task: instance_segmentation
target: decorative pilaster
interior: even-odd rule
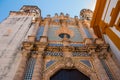
[[[106,57],[108,52],[107,53],[108,45],[109,44],[105,44],[102,40],[99,39],[97,40],[96,41],[97,46],[96,51],[99,52],[98,55],[101,63],[106,73],[109,80],[114,80],[114,78],[110,69],[108,65],[107,66],[105,59],[106,61]]]
[[[32,36],[36,36],[37,35],[38,27],[39,29],[40,19],[37,19],[36,23],[35,21],[35,26],[33,31]]]
[[[43,65],[44,67],[43,62],[43,55],[42,57],[43,51],[39,51],[41,52],[38,52],[36,59],[36,63],[35,64],[33,73],[32,80],[42,80],[43,70]]]
[[[47,42],[47,38],[48,30],[49,23],[49,19],[45,20],[45,26],[44,30],[43,35],[40,40],[40,42]]]
[[[23,80],[25,75],[27,65],[28,59],[28,58],[30,55],[30,51],[33,46],[34,45],[30,42],[25,41],[25,42],[22,43],[23,46],[22,47],[23,51],[22,49],[22,57],[21,55],[22,58],[18,68],[18,70],[15,75],[14,80]]]
[[[114,75],[115,80],[120,80],[120,76],[119,73],[120,75],[120,70],[113,60],[110,53],[107,54],[106,62],[109,66],[112,72],[113,72],[113,77]]]
[[[99,58],[98,57],[97,53],[93,53],[93,59],[94,59],[93,63],[95,66],[96,72],[98,76],[99,79],[102,80],[109,80],[109,79],[103,67]]]
[[[22,59],[19,66],[18,70],[15,75],[14,80],[23,80],[24,78],[25,73],[27,64],[28,57],[28,53],[30,52],[27,51],[23,51],[22,54]]]

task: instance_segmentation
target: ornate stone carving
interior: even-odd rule
[[[28,41],[33,42],[34,42],[35,38],[35,36],[28,36]]]
[[[29,50],[33,47],[33,42],[24,41],[22,44],[22,46],[23,44],[22,49]]]
[[[93,12],[89,9],[82,9],[80,12],[80,17],[81,15],[82,19],[91,20],[93,15]]]
[[[74,63],[72,59],[69,57],[67,57],[63,59],[64,61],[65,68],[70,69],[74,67]]]
[[[104,59],[108,60],[106,58],[108,46],[102,39],[95,39],[98,37],[94,37],[95,35],[91,28],[90,27],[90,20],[92,16],[92,11],[88,9],[83,9],[80,14],[82,18],[80,20],[78,17],[72,18],[68,16],[70,15],[64,15],[62,12],[60,16],[57,15],[57,13],[54,17],[50,17],[50,15],[47,15],[47,17],[43,19],[39,18],[41,17],[40,11],[37,7],[33,6],[34,7],[28,6],[23,6],[19,12],[11,12],[10,15],[12,16],[17,15],[32,16],[31,19],[32,19],[31,24],[35,24],[33,32],[31,30],[31,36],[28,36],[28,40],[23,42],[22,47],[23,49],[22,54],[23,58],[21,62],[24,65],[21,65],[15,80],[19,77],[21,77],[21,80],[23,80],[23,73],[25,73],[26,64],[29,57],[32,57],[36,59],[36,62],[34,67],[34,71],[32,76],[32,80],[49,80],[50,76],[56,73],[58,70],[63,69],[77,69],[83,73],[90,77],[91,80],[107,80],[107,78],[106,74],[104,70],[105,70],[102,66],[100,62],[100,59]],[[40,38],[40,40],[35,40],[36,35],[40,25],[41,25],[44,27],[44,31]],[[53,39],[51,40],[49,39],[48,41],[48,36],[51,37],[51,36],[48,35],[49,31],[53,32],[57,32],[55,36],[60,36],[60,38],[59,39],[54,41],[54,37],[53,35],[52,37]],[[80,59],[83,60],[90,60],[91,62],[90,67],[91,65],[94,67],[90,68],[87,66],[86,66],[79,61]],[[45,66],[47,62],[47,60],[54,60],[56,61],[53,65],[49,66],[46,70]],[[73,41],[70,37],[73,38],[78,35],[80,35],[79,34],[83,36],[81,37],[77,41]],[[87,33],[85,33],[84,28],[87,28],[88,31],[91,36],[92,37],[87,38]],[[111,66],[115,65],[114,64],[109,56],[108,58],[110,62],[111,60],[112,64],[107,63]],[[56,27],[54,29],[54,31],[48,30],[52,27]],[[113,72],[115,73],[116,72],[117,74],[118,69],[117,69]],[[47,44],[49,44],[56,44],[53,46]],[[117,67],[114,68],[113,66],[112,70],[113,70]],[[85,61],[81,61],[84,63],[85,63]],[[80,33],[78,34],[78,33],[80,30]],[[78,32],[77,29],[79,29],[79,30]]]

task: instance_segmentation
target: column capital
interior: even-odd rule
[[[22,44],[23,49],[26,50],[30,50],[33,46],[33,42],[26,41],[25,40]]]
[[[31,56],[32,58],[36,58],[37,56],[37,54],[32,54]]]
[[[102,48],[102,50],[103,51],[99,52],[99,58],[102,59],[106,59],[108,54],[107,48]]]

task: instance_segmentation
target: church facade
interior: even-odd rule
[[[120,39],[118,35],[120,34],[120,10],[120,1],[118,0],[97,0],[96,7],[94,12],[88,9],[82,9],[80,12],[80,19],[76,15],[73,19],[69,14],[59,13],[61,14],[54,13],[56,14],[52,17],[49,15],[43,19],[41,15],[41,10],[36,6],[32,6],[26,5],[22,7],[19,11],[11,11],[9,15],[0,25],[0,76],[0,80],[74,80],[72,79],[79,80],[120,80],[120,58]],[[109,17],[107,16],[111,13],[111,17],[109,21],[107,21]],[[102,3],[103,7],[100,7]],[[116,1],[116,3],[111,2]],[[114,6],[114,10],[112,10],[113,8]]]

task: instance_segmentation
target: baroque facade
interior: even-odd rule
[[[120,62],[119,61],[118,59],[114,59],[115,53],[111,49],[111,44],[109,43],[101,37],[101,33],[97,33],[101,30],[96,31],[94,31],[98,29],[95,24],[98,24],[98,22],[93,22],[95,21],[94,19],[98,17],[99,16],[95,16],[98,8],[98,3],[103,4],[98,1],[97,2],[96,8],[94,14],[92,11],[88,9],[84,9],[80,11],[80,17],[79,19],[76,15],[73,19],[69,14],[60,13],[60,15],[56,14],[52,17],[48,14],[47,17],[43,19],[41,15],[41,10],[36,6],[30,6],[26,5],[21,8],[20,11],[11,11],[9,15],[0,25],[0,45],[0,58],[0,71],[0,80],[73,80],[73,78],[76,80],[120,80],[120,75],[119,77],[120,71],[119,64],[115,64]],[[65,71],[70,72],[70,69],[72,71],[72,76],[73,77],[69,78],[71,75],[62,74],[62,72],[65,73]],[[75,76],[73,73],[74,72],[75,72]],[[110,34],[108,33],[106,32],[106,34]],[[92,18],[93,15],[93,19]]]

